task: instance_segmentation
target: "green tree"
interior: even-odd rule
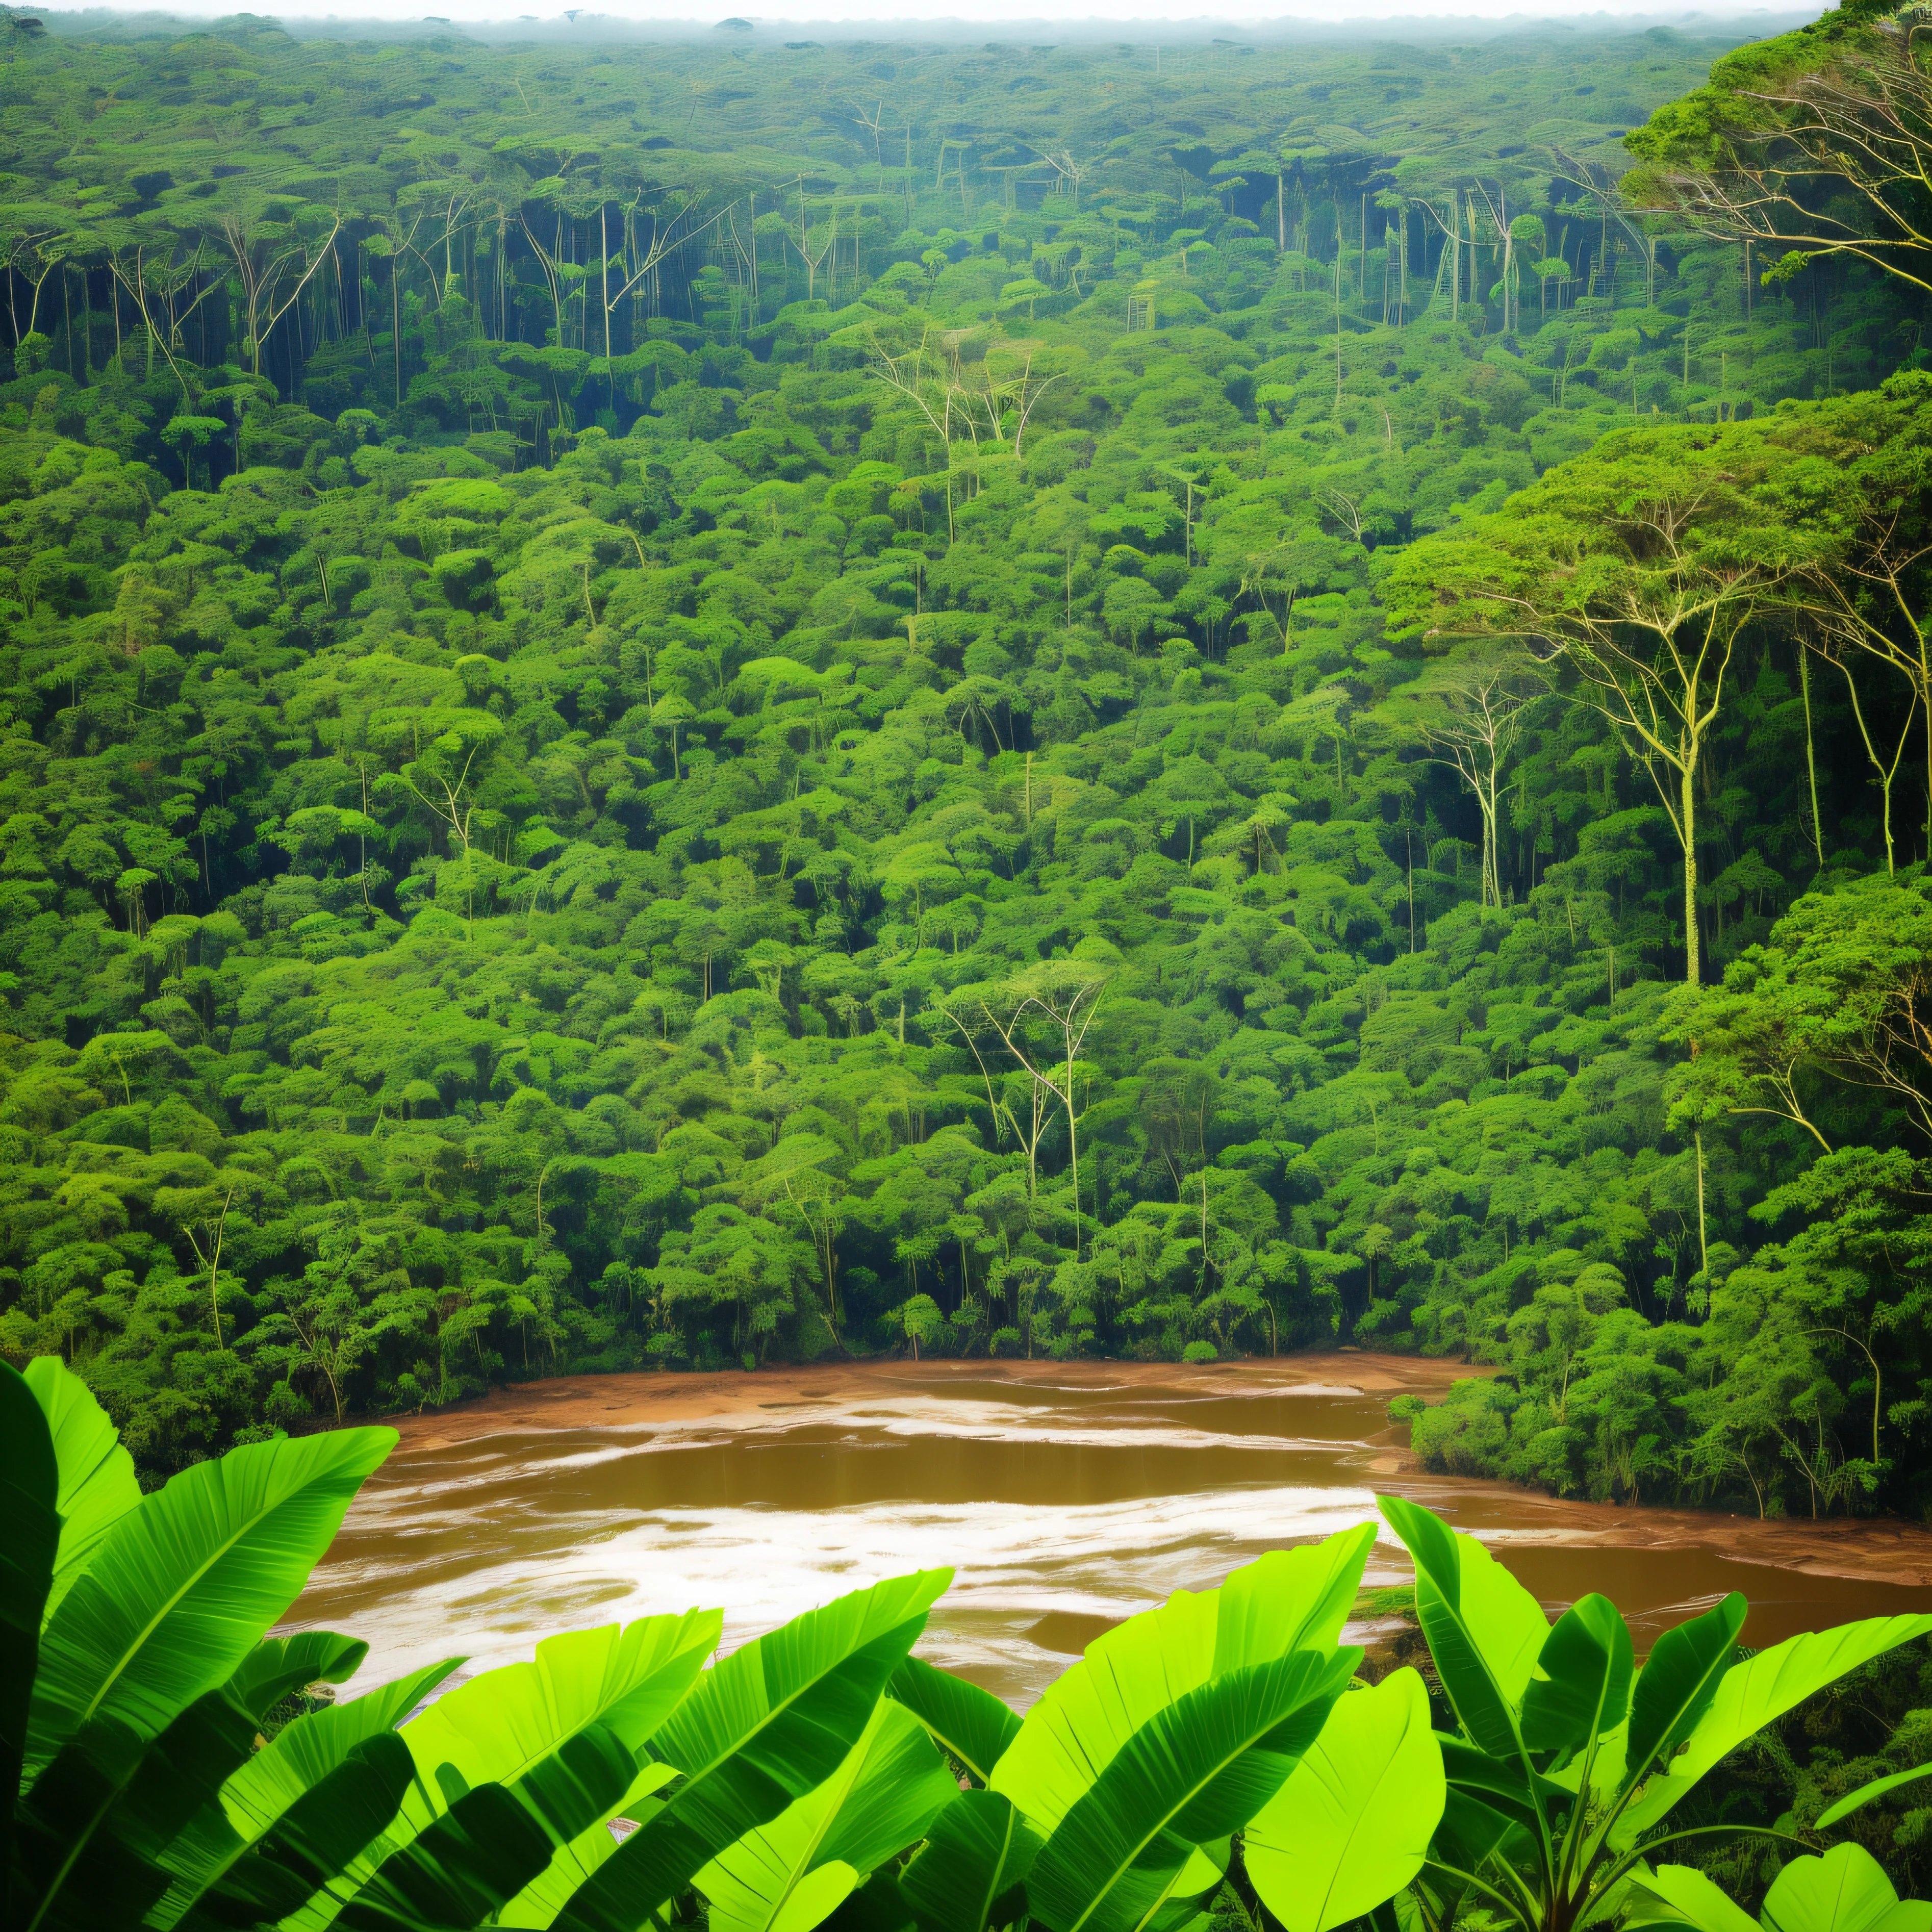
[[[1685,979],[1694,986],[1702,977],[1697,907],[1700,770],[1724,707],[1726,682],[1745,628],[1767,611],[1796,572],[1816,565],[1830,531],[1816,530],[1820,505],[1801,522],[1786,478],[1744,438],[1672,429],[1620,432],[1588,460],[1554,470],[1502,514],[1405,553],[1388,581],[1391,611],[1409,635],[1485,635],[1530,640],[1565,661],[1574,674],[1576,695],[1599,711],[1651,777],[1682,851]]]

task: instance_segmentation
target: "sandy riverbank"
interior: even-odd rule
[[[1337,1351],[1260,1360],[1196,1366],[1118,1361],[871,1360],[711,1373],[635,1373],[565,1377],[495,1389],[487,1396],[436,1412],[394,1419],[407,1448],[442,1447],[498,1433],[729,1418],[802,1402],[860,1400],[917,1388],[922,1394],[942,1393],[949,1383],[1085,1390],[1178,1389],[1198,1396],[1237,1396],[1292,1388],[1389,1396],[1408,1390],[1431,1394],[1481,1370],[1456,1364],[1353,1351]]]
[[[1585,1548],[1703,1550],[1745,1563],[1766,1564],[1810,1574],[1932,1588],[1932,1528],[1894,1519],[1763,1521],[1716,1512],[1588,1503],[1556,1498],[1510,1485],[1406,1474],[1403,1486],[1427,1499],[1429,1490],[1474,1498],[1487,1492],[1507,1494],[1514,1522],[1502,1539],[1511,1548]]]

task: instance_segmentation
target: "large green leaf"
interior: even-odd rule
[[[576,1892],[617,1850],[619,1839],[614,1833],[620,1825],[626,1833],[634,1828],[647,1800],[681,1775],[675,1766],[648,1761],[642,1766],[628,1790],[608,1815],[556,1850],[548,1865],[500,1911],[496,1922],[506,1927],[540,1928],[550,1927]]]
[[[1132,1736],[1154,1716],[1219,1675],[1302,1651],[1330,1657],[1358,1592],[1374,1530],[1366,1525],[1316,1545],[1270,1554],[1233,1574],[1219,1589],[1197,1594],[1183,1591],[1095,1640],[1082,1659],[1048,1688],[997,1763],[988,1784],[1012,1799],[1042,1837],[1051,1834]]]
[[[1496,1757],[1452,1736],[1436,1734],[1446,1780],[1451,1791],[1460,1792],[1528,1828],[1535,1828],[1548,1813],[1552,1800],[1559,1807],[1568,1806],[1572,1795],[1568,1788],[1539,1774],[1521,1758]]]
[[[1270,1662],[1240,1665],[1220,1673],[1159,1711],[1130,1737],[1048,1837],[1027,1880],[1031,1916],[1055,1932],[1136,1932],[1161,1907],[1180,1898],[1178,1886],[1198,1846],[1244,1828],[1275,1794],[1315,1740],[1360,1658],[1360,1652],[1292,1650]]]
[[[944,1760],[919,1720],[900,1705],[882,1699],[862,1736],[832,1776],[772,1820],[748,1833],[698,1874],[694,1884],[707,1902],[713,1932],[812,1932],[876,1865],[922,1838],[935,1814],[961,1795]]]
[[[1654,1647],[1634,1690],[1628,1730],[1626,1752],[1630,1775],[1640,1776],[1654,1762],[1666,1760],[1702,1721],[1731,1666],[1748,1606],[1741,1593],[1732,1592],[1706,1612],[1667,1630]]]
[[[986,1928],[1010,1924],[1021,1915],[1020,1887],[1037,1856],[1041,1842],[1010,1801],[998,1792],[982,1790],[967,1792],[938,1814],[926,1842],[899,1880],[898,1894],[923,1932],[986,1932]]]
[[[680,1767],[687,1779],[574,1893],[556,1922],[558,1932],[634,1932],[730,1844],[773,1817],[832,1773],[862,1732],[887,1682],[924,1629],[929,1608],[952,1579],[946,1570],[889,1580],[814,1610],[731,1654],[708,1672],[652,1741],[652,1753]]]
[[[367,1658],[369,1646],[365,1640],[315,1630],[264,1639],[243,1660],[228,1680],[227,1690],[238,1704],[262,1718],[293,1688],[341,1682],[353,1675]]]
[[[98,1716],[80,1728],[36,1781],[20,1810],[20,1866],[34,1897],[31,1924],[48,1932],[140,1922],[170,1884],[166,1855],[176,1838],[202,1814],[217,1810],[221,1786],[251,1755],[262,1712],[313,1679],[317,1660],[341,1658],[345,1640],[322,1636],[270,1641],[224,1684],[196,1700],[153,1739],[144,1738],[116,1717]]]
[[[334,1922],[350,1932],[439,1932],[477,1926],[546,1864],[555,1848],[540,1821],[501,1786],[491,1784],[464,1795],[426,1831],[400,1850],[358,1888],[358,1896],[340,1911]]]
[[[1288,1932],[1323,1932],[1368,1912],[1406,1887],[1420,1870],[1443,1810],[1447,1786],[1425,1686],[1415,1670],[1402,1668],[1373,1688],[1354,1690],[1340,1698],[1318,1737],[1279,1791],[1246,1828],[1243,1846],[1246,1870],[1262,1901]]]
[[[1614,1605],[1602,1595],[1592,1593],[1570,1606],[1550,1630],[1538,1655],[1523,1700],[1520,1726],[1525,1742],[1534,1750],[1580,1750],[1623,1724],[1628,1713],[1634,1666],[1634,1648],[1628,1626]]]
[[[460,1795],[425,1830],[387,1858],[343,1910],[336,1922],[347,1932],[436,1932],[477,1925],[517,1894],[549,1864],[556,1850],[606,1816],[628,1790],[637,1771],[633,1751],[614,1732],[596,1722],[575,1730],[558,1748],[509,1784],[488,1783]]]
[[[919,1921],[890,1873],[880,1872],[855,1890],[835,1914],[832,1922],[834,1932],[918,1932]]]
[[[1670,1678],[1659,1670],[1672,1644],[1727,1609],[1721,1604],[1717,1610],[1664,1635],[1639,1678],[1633,1702],[1629,1760],[1634,1773],[1642,1771],[1653,1730],[1658,1735],[1657,1760],[1664,1766],[1624,1814],[1618,1828],[1618,1843],[1628,1844],[1654,1827],[1720,1760],[1776,1719],[1844,1675],[1902,1643],[1932,1631],[1932,1613],[1874,1618],[1792,1637],[1719,1673],[1700,1703],[1684,1701],[1691,1685],[1709,1669],[1715,1634],[1707,1636],[1694,1652],[1671,1650]],[[1666,1686],[1653,1701],[1658,1714],[1683,1710],[1666,1725],[1660,1714],[1643,1723],[1652,1712],[1652,1686]],[[1742,1625],[1744,1600],[1733,1597],[1727,1616]],[[1670,1756],[1679,1740],[1688,1738],[1684,1748]]]
[[[30,1360],[25,1377],[44,1413],[52,1438],[59,1474],[60,1543],[46,1614],[50,1616],[79,1576],[107,1530],[140,1502],[142,1493],[131,1459],[113,1425],[84,1382],[55,1356]]]
[[[310,1712],[287,1725],[224,1786],[221,1800],[229,1822],[243,1838],[256,1836],[272,1826],[287,1808],[343,1762],[365,1739],[393,1730],[439,1684],[461,1664],[460,1658],[441,1660],[352,1700]]]
[[[1550,1622],[1538,1602],[1476,1539],[1453,1531],[1433,1514],[1406,1498],[1385,1496],[1378,1499],[1383,1514],[1410,1551],[1415,1563],[1418,1617],[1443,1684],[1466,1734],[1481,1748],[1499,1756],[1520,1754],[1518,1714],[1537,1660],[1550,1633]]]
[[[1425,1869],[1425,1881],[1435,1893],[1442,1908],[1436,1915],[1438,1923],[1452,1923],[1458,1903],[1469,1890],[1464,1875],[1480,1875],[1492,1858],[1502,1858],[1534,1842],[1522,1824],[1463,1786],[1451,1782],[1446,1790],[1443,1810]]]
[[[448,1811],[463,1793],[487,1784],[513,1784],[587,1726],[600,1724],[635,1756],[694,1683],[722,1632],[722,1612],[694,1610],[552,1636],[538,1644],[532,1660],[488,1672],[454,1688],[402,1730],[419,1774],[382,1842],[352,1864],[345,1877],[345,1891],[362,1885],[376,1868]],[[303,1928],[320,1922],[320,1906],[302,1917]],[[532,1873],[512,1889],[520,1891],[538,1875]]]
[[[136,1738],[115,1720],[99,1720],[84,1728],[38,1776],[15,1817],[13,1892],[16,1924],[38,1932],[54,1928],[136,1925],[166,1885],[166,1874],[105,1828],[151,1742]],[[203,1702],[223,1707],[239,1736],[227,1741],[238,1762],[253,1726],[216,1692],[190,1707],[170,1728],[170,1734],[202,1732],[211,1715]]]
[[[1694,1928],[1694,1932],[1761,1932],[1757,1922],[1703,1873],[1691,1868],[1666,1864],[1641,1875],[1636,1884],[1638,1901],[1633,1910],[1633,1924],[1682,1924]]]
[[[634,1754],[650,1738],[688,1690],[720,1639],[722,1618],[717,1610],[694,1610],[554,1636],[538,1644],[532,1661],[496,1669],[455,1687],[404,1727],[403,1732],[422,1773],[425,1791],[405,1804],[404,1816],[424,1829],[445,1807],[426,1794],[437,1790],[439,1767],[452,1765],[468,1788],[491,1781],[509,1783],[555,1751],[566,1738],[594,1721],[621,1738]]]
[[[1628,1799],[1655,1766],[1666,1765],[1708,1712],[1732,1661],[1747,1610],[1744,1598],[1735,1592],[1700,1616],[1676,1627],[1660,1637],[1634,1684],[1630,1718],[1606,1743],[1592,1771],[1593,1787],[1600,1798]],[[1654,1799],[1651,1822],[1662,1816],[1690,1785],[1671,1791],[1661,1776],[1636,1800],[1612,1815],[1608,1834],[1612,1844],[1627,1848],[1648,1827],[1640,1814]],[[1580,1761],[1563,1780],[1568,1784],[1580,1767]]]
[[[200,1932],[211,1924],[247,1928],[284,1920],[334,1881],[392,1820],[416,1773],[406,1745],[393,1731],[381,1731],[358,1742],[347,1756],[288,1807],[263,1835],[244,1846],[198,1898],[184,1924],[187,1932]],[[146,1922],[151,1926],[176,1922],[156,1914]]]
[[[1784,1867],[1766,1897],[1762,1916],[1767,1932],[1928,1932],[1932,1927],[1932,1900],[1900,1900],[1882,1868],[1862,1846],[1847,1843],[1833,1847],[1821,1857],[1798,1857]]]
[[[1216,1605],[1211,1675],[1273,1660],[1293,1650],[1308,1650],[1325,1656],[1334,1650],[1360,1590],[1361,1574],[1375,1540],[1374,1526],[1366,1523],[1311,1545],[1269,1553],[1232,1574],[1213,1595]],[[1114,1632],[1098,1640],[1103,1654],[1112,1655]]]
[[[982,1785],[1021,1728],[1021,1718],[1003,1700],[977,1686],[916,1658],[908,1657],[893,1675],[887,1694],[916,1717],[936,1741]]]
[[[82,1724],[104,1718],[125,1726],[133,1736],[152,1738],[197,1698],[226,1679],[294,1600],[333,1538],[352,1496],[398,1439],[393,1430],[345,1430],[243,1447],[184,1472],[112,1522],[43,1632],[40,1670],[30,1716],[28,1768],[37,1772]]]
[[[14,1804],[26,1750],[28,1718],[36,1672],[43,1612],[57,1562],[58,1474],[54,1447],[44,1417],[26,1382],[10,1366],[0,1363],[0,1923],[6,1922]]]
[[[1870,1781],[1840,1798],[1820,1814],[1814,1828],[1821,1831],[1829,1828],[1868,1803],[1901,1786],[1932,1775],[1932,1762]]]
[[[388,1734],[429,1690],[457,1666],[454,1659],[429,1666],[347,1702],[332,1705],[296,1718],[233,1772],[222,1786],[216,1804],[197,1814],[160,1856],[172,1880],[169,1892],[149,1914],[149,1924],[165,1932],[262,1836],[278,1828],[292,1808],[336,1774],[368,1740]],[[360,1804],[361,1781],[351,1779],[338,1784],[334,1804]],[[326,1810],[308,1824],[294,1828],[305,1836],[320,1831],[343,1835]],[[346,1862],[362,1852],[371,1840],[365,1838],[344,1855]],[[386,1829],[395,1810],[392,1804],[374,1832]]]

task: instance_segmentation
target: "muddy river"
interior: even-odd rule
[[[1438,1385],[1450,1370],[1388,1358],[1343,1355],[1200,1372],[1140,1365],[898,1364],[734,1376],[581,1378],[503,1393],[466,1409],[405,1422],[402,1446],[367,1488],[290,1622],[346,1630],[371,1641],[367,1682],[460,1650],[475,1669],[515,1659],[550,1631],[705,1604],[724,1606],[728,1646],[860,1583],[914,1568],[952,1564],[958,1576],[920,1650],[1024,1706],[1100,1630],[1181,1588],[1210,1587],[1256,1554],[1374,1520],[1378,1490],[1415,1496],[1482,1538],[1552,1609],[1594,1588],[1620,1603],[1645,1648],[1658,1630],[1736,1588],[1750,1599],[1747,1642],[1885,1612],[1932,1610],[1932,1533],[1900,1526],[1764,1525],[1721,1516],[1566,1503],[1417,1471],[1384,1411],[1395,1389]],[[1406,1581],[1406,1557],[1385,1530],[1370,1562],[1370,1583]]]

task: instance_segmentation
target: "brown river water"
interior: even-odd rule
[[[463,1409],[406,1420],[401,1446],[358,1499],[289,1626],[324,1625],[368,1639],[372,1653],[356,1688],[459,1652],[476,1670],[523,1657],[553,1631],[707,1604],[724,1606],[728,1647],[851,1588],[910,1569],[952,1564],[957,1580],[934,1612],[919,1652],[1024,1706],[1101,1630],[1182,1588],[1208,1588],[1258,1553],[1374,1520],[1378,1490],[1414,1496],[1484,1540],[1552,1610],[1593,1589],[1621,1604],[1645,1650],[1659,1630],[1737,1588],[1750,1600],[1748,1643],[1882,1612],[1932,1610],[1932,1532],[1899,1525],[1761,1524],[1730,1516],[1559,1502],[1502,1485],[1435,1477],[1416,1469],[1384,1408],[1396,1389],[1440,1388],[1454,1368],[1348,1353],[1198,1370],[1138,1364],[896,1363],[732,1376],[578,1378],[503,1392]],[[1406,1581],[1407,1558],[1384,1528],[1368,1566],[1370,1584]]]

